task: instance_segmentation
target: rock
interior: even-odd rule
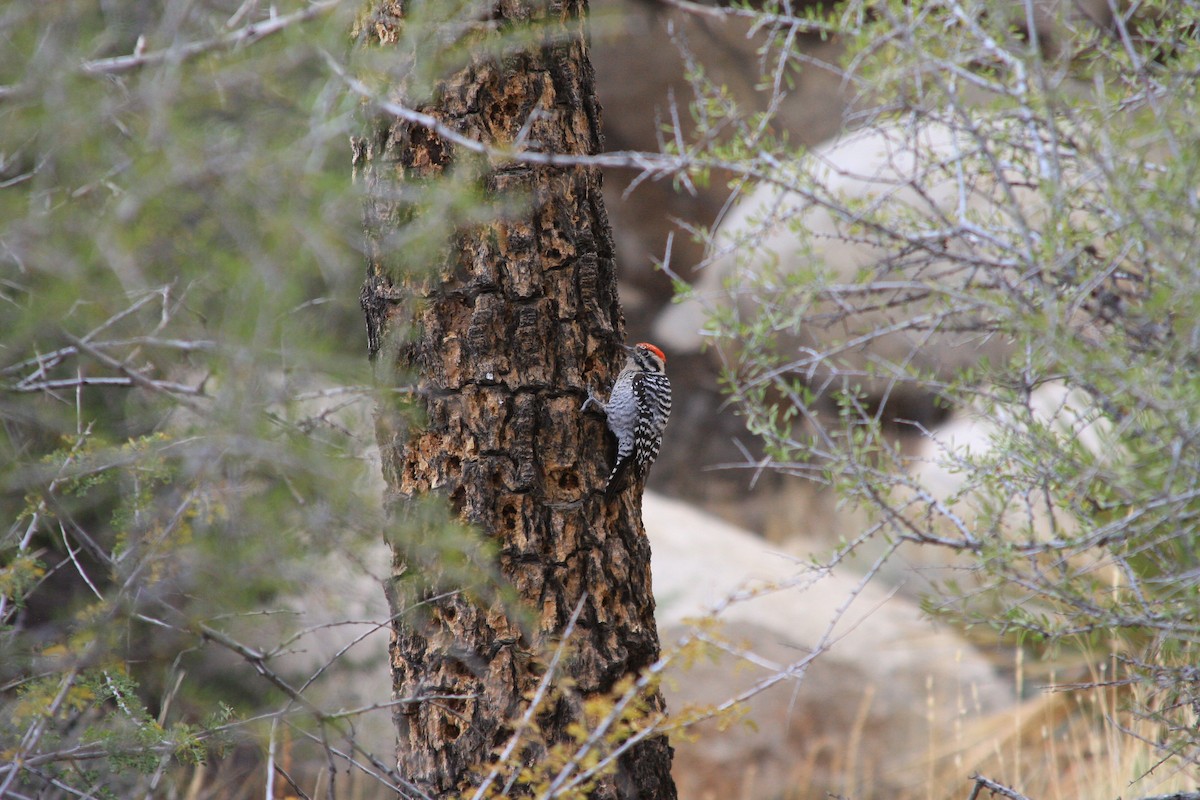
[[[979,152],[968,132],[929,122],[913,128],[895,123],[856,131],[814,151],[791,175],[781,169],[779,182],[752,187],[720,223],[693,296],[666,309],[655,324],[654,337],[670,352],[696,352],[706,341],[700,330],[713,312],[732,309],[743,322],[771,313],[778,358],[795,361],[792,369],[817,386],[838,375],[865,386],[871,396],[907,391],[892,381],[916,371],[946,380],[983,358],[1002,359],[1010,351],[1009,341],[989,332],[987,299],[976,291],[995,287],[997,275],[985,267],[1002,257],[991,244],[967,233],[967,219],[986,216],[990,229],[1017,230],[1027,220],[1015,218],[1037,199],[1015,172],[1006,172],[1017,206],[1011,204],[1006,188],[978,167]],[[726,357],[737,359],[740,342],[725,340]],[[811,296],[797,283],[820,286]]]
[[[907,478],[893,491],[893,505],[920,529],[948,541],[965,543],[968,536],[981,540],[1000,535],[1014,542],[1048,542],[1078,533],[1078,521],[1062,507],[1051,504],[1042,488],[1029,489],[1029,480],[997,480],[1011,458],[1005,455],[1014,445],[1005,439],[1025,440],[1031,426],[1045,427],[1059,439],[1064,461],[1077,446],[1086,455],[1107,458],[1113,454],[1112,427],[1087,392],[1053,381],[1032,391],[1027,405],[1001,405],[993,409],[963,408],[919,440]],[[931,582],[953,579],[959,585],[969,584],[977,559],[945,545],[906,543],[901,546],[885,575],[894,583],[908,582],[907,591],[928,592]]]
[[[774,50],[762,55],[774,28],[734,15],[723,15],[715,8],[686,10],[653,0],[593,0],[591,6],[592,60],[595,68],[607,150],[660,151],[663,142],[674,140],[676,126],[683,141],[693,142],[696,126],[689,105],[696,97],[686,74],[689,60],[703,69],[704,78],[719,86],[743,114],[762,113],[772,106],[774,80],[762,76],[775,64]],[[665,255],[668,232],[675,231],[670,260],[676,272],[690,281],[693,267],[704,260],[704,248],[687,229],[714,224],[730,197],[722,180],[687,191],[678,190],[671,180],[640,181],[635,170],[611,170],[605,175],[604,198],[613,225],[626,315],[637,338],[644,334],[645,315],[657,312],[671,296],[670,282],[652,266]],[[853,94],[835,67],[845,50],[839,38],[800,34],[791,44],[806,61],[788,75],[784,93],[775,105],[771,129],[796,145],[814,146],[839,133]],[[1073,30],[1088,31],[1110,25],[1111,13],[1107,0],[1034,0],[1029,10],[1041,47],[1048,57],[1064,56],[1062,43]],[[1024,30],[1030,21],[1023,5],[1013,8],[1012,26]],[[791,2],[790,7],[798,14],[816,2]]]
[[[786,679],[746,701],[752,728],[736,724],[720,732],[712,722],[699,726],[699,740],[676,742],[675,774],[681,798],[821,797],[827,791],[857,798],[884,797],[919,784],[932,741],[944,746],[967,715],[989,713],[1013,703],[1013,690],[972,646],[955,634],[935,629],[914,603],[844,570],[815,575],[807,564],[772,549],[765,541],[681,503],[650,494],[644,500],[644,518],[652,546],[657,616],[664,648],[690,634],[689,621],[720,604],[721,635],[747,655],[722,654],[718,661],[672,666],[665,686],[670,711],[678,712],[690,704],[717,705],[777,672],[761,664],[800,665],[824,645],[829,648],[811,658],[799,680]],[[730,604],[725,601],[737,591],[754,595]]]

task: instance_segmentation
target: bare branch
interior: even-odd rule
[[[170,62],[182,62],[211,52],[249,45],[294,26],[328,13],[337,7],[339,0],[316,0],[308,8],[282,16],[274,16],[266,21],[251,23],[221,36],[174,46],[150,52],[134,52],[128,55],[88,61],[81,65],[82,72],[89,75],[106,75],[121,74],[146,66]]]
[[[969,800],[977,800],[981,790],[986,789],[994,795],[999,795],[1014,800],[1028,800],[1030,799],[1012,789],[995,782],[981,775],[976,775],[971,778],[975,781],[975,785],[969,797]]]

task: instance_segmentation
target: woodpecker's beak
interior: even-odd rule
[[[632,346],[621,344],[620,347],[626,352],[630,354],[634,353],[636,350],[636,348]]]

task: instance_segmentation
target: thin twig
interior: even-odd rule
[[[588,596],[586,591],[581,597],[572,614],[556,647],[550,662],[528,707],[517,725],[505,748],[496,760],[490,772],[474,793],[471,800],[482,800],[488,788],[495,780],[520,741],[522,735],[531,723],[550,687],[558,665],[565,651],[566,645],[581,614]]]
[[[260,22],[256,22],[220,36],[148,52],[136,52],[126,55],[83,62],[81,68],[84,73],[90,75],[107,75],[120,74],[146,66],[169,62],[182,62],[210,52],[229,49],[253,43],[284,30],[293,25],[302,23],[332,11],[338,4],[339,0],[321,0],[299,11]]]
[[[1028,800],[1030,799],[1010,788],[989,779],[981,775],[977,774],[971,777],[976,783],[968,800],[977,800],[979,794],[982,789],[986,789],[994,795],[1000,795],[1011,800]]]

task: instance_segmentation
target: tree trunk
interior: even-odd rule
[[[432,546],[407,530],[394,541],[392,670],[395,697],[456,696],[468,699],[432,699],[398,705],[399,772],[414,794],[442,797],[478,784],[493,756],[507,744],[577,606],[582,609],[556,676],[568,677],[535,714],[541,742],[517,749],[526,764],[545,755],[547,746],[574,741],[568,726],[585,722],[582,705],[655,662],[659,655],[650,572],[650,550],[641,525],[639,489],[606,503],[602,489],[609,466],[603,418],[579,412],[589,385],[606,389],[619,362],[623,323],[617,300],[613,246],[601,195],[601,174],[594,168],[486,164],[426,127],[391,118],[355,144],[355,163],[367,186],[368,277],[362,293],[373,353],[380,369],[395,367],[396,374],[414,373],[423,422],[409,430],[390,414],[380,414],[378,432],[395,518],[429,492],[441,495],[492,544],[508,594],[446,590],[451,579]],[[477,27],[477,39],[532,23],[539,44],[497,58],[481,55],[439,83],[431,102],[409,101],[450,128],[488,145],[511,145],[519,137],[541,152],[583,155],[601,150],[600,117],[584,31],[585,0],[505,0],[482,5],[493,18]],[[401,254],[385,242],[415,216],[406,194],[433,186],[437,177],[474,176],[488,201],[507,208],[493,219],[457,227],[432,277],[400,274]],[[675,798],[667,739],[657,734],[628,749],[588,795],[603,798]],[[384,3],[369,33],[386,46],[396,41],[404,23],[397,3]],[[661,696],[655,689],[642,701],[650,719],[663,710]]]

